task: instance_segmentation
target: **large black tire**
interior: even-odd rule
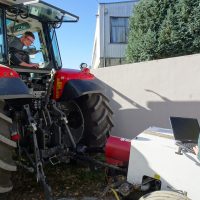
[[[145,195],[138,200],[191,200],[188,197],[176,192],[168,191],[156,191]]]
[[[97,93],[92,94],[84,95],[77,100],[77,102],[80,107],[84,117],[84,126],[83,141],[87,146],[92,147],[102,147],[105,145],[107,138],[108,137],[113,126],[112,117],[113,112],[109,105],[109,100],[103,95],[99,93]]]
[[[12,184],[10,180],[12,171],[16,171],[16,167],[12,158],[12,153],[14,148],[16,148],[16,143],[11,140],[10,139],[10,127],[12,123],[12,122],[11,118],[7,117],[4,111],[4,107],[5,103],[1,100],[0,101],[0,199],[5,199],[5,194],[12,190]]]

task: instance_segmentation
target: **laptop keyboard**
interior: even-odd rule
[[[194,154],[194,152],[193,147],[194,147],[198,144],[194,143],[186,143],[176,142],[176,145],[179,146],[189,152]]]

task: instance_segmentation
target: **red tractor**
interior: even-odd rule
[[[107,138],[113,125],[112,120],[112,111],[101,87],[95,82],[95,78],[82,63],[81,70],[73,70],[63,69],[56,37],[56,29],[60,27],[63,22],[78,22],[78,17],[61,9],[41,1],[4,0],[0,0],[0,107],[0,198],[6,199],[5,195],[12,190],[13,185],[10,180],[11,172],[17,170],[17,165],[21,166],[30,171],[34,171],[39,182],[41,182],[44,188],[46,199],[53,199],[50,188],[46,181],[43,169],[43,165],[50,162],[53,165],[63,162],[69,162],[72,156],[82,153],[88,149],[95,149],[104,147]],[[35,37],[34,45],[22,50],[11,50],[7,43],[14,37],[20,37],[25,31],[31,31]],[[35,62],[40,63],[37,69],[15,65],[11,61],[12,53],[19,53],[24,55],[30,62]],[[15,147],[17,155],[13,161],[13,150]]]

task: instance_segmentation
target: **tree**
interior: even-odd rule
[[[134,7],[133,14],[130,20],[130,28],[128,44],[126,52],[126,58],[128,62],[136,62],[178,56],[196,53],[200,53],[200,0],[142,0]]]

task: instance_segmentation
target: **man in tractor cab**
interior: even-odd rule
[[[15,37],[10,38],[8,42],[9,49],[10,55],[10,60],[12,65],[22,66],[25,67],[38,68],[39,66],[39,64],[35,63],[30,63],[28,54],[23,51],[23,47],[26,46],[28,47],[32,45],[35,39],[35,37],[33,33],[28,31],[24,33],[21,38]]]
[[[197,156],[197,157],[200,161],[200,134],[199,136],[198,143],[199,144],[194,147],[193,148],[194,151]]]

